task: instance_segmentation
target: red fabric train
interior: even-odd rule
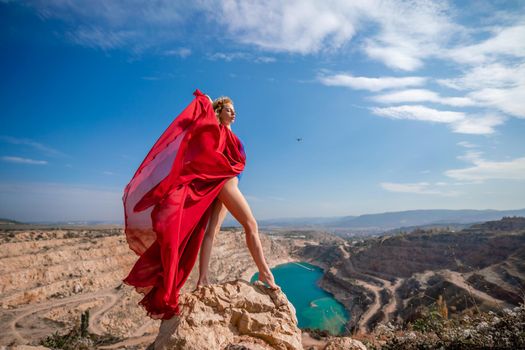
[[[229,128],[219,125],[210,100],[197,89],[194,94],[195,98],[177,118],[169,126],[154,145],[125,189],[123,199],[125,214],[125,233],[130,248],[140,256],[129,274],[123,282],[136,288],[145,297],[138,303],[145,308],[149,316],[155,319],[168,319],[180,313],[178,300],[180,291],[195,264],[211,212],[211,205],[227,180],[241,173],[245,164],[245,156],[241,142]]]

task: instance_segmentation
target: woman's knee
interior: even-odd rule
[[[253,216],[249,216],[243,224],[246,234],[256,234],[258,231],[258,226],[256,221],[254,217]]]
[[[237,177],[232,177],[225,182],[224,187],[229,188],[231,188],[230,189],[238,186],[238,182],[239,182]]]

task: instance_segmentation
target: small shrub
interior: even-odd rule
[[[380,326],[375,335],[383,340],[383,344],[369,347],[373,349],[391,350],[432,349],[482,349],[486,348],[509,349],[525,349],[525,303],[511,310],[506,308],[500,316],[492,312],[480,313],[470,316],[465,315],[457,319],[448,320],[438,311],[440,306],[436,302],[435,308],[430,310],[408,327]]]
[[[111,335],[105,335],[101,336],[89,333],[88,331],[89,319],[89,310],[88,310],[81,314],[80,324],[73,328],[66,334],[62,335],[57,332],[47,337],[40,342],[39,344],[52,349],[75,350],[93,350],[97,349],[102,345],[111,345],[121,340],[119,338]]]

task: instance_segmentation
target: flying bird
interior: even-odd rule
[[[296,138],[297,142],[301,142],[302,140],[302,138],[297,138],[297,140]]]

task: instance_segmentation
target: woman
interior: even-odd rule
[[[246,200],[238,188],[239,176],[229,179],[220,192],[218,198],[213,202],[211,217],[207,227],[200,252],[199,267],[199,278],[196,286],[208,284],[208,269],[214,237],[219,230],[228,210],[243,227],[246,235],[246,242],[250,252],[259,270],[259,279],[267,284],[273,289],[277,289],[273,276],[268,266],[265,261],[264,255],[258,233],[258,229],[256,221]],[[231,99],[227,97],[220,97],[213,102],[213,108],[217,117],[219,124],[231,130],[231,125],[235,120],[236,113]]]
[[[197,90],[193,101],[169,126],[152,148],[125,189],[123,198],[125,213],[125,226],[126,238],[131,249],[140,256],[129,274],[122,282],[135,287],[145,297],[139,302],[152,318],[165,320],[179,314],[179,292],[187,279],[194,265],[205,234],[205,230],[208,225],[208,238],[218,230],[227,209],[244,226],[248,248],[259,270],[259,279],[274,289],[278,288],[264,257],[257,230],[257,225],[246,201],[237,186],[239,174],[244,170],[245,156],[240,140],[231,131],[230,126],[236,116],[231,99],[221,99],[213,106],[209,98]],[[211,247],[209,241],[203,248],[201,256],[204,261],[198,284],[207,283],[207,268]]]

